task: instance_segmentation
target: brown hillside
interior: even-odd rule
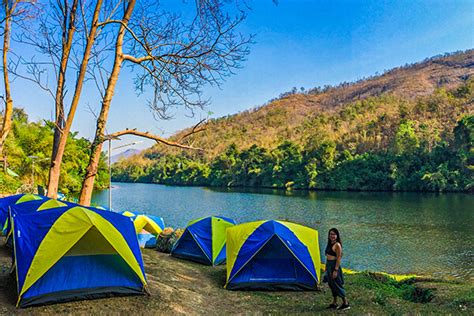
[[[241,149],[249,147],[254,144],[268,148],[272,148],[283,140],[288,139],[299,143],[303,141],[303,136],[299,134],[300,126],[311,121],[311,117],[324,112],[329,113],[339,110],[346,105],[355,101],[381,95],[389,94],[399,97],[412,99],[421,96],[432,94],[435,89],[442,87],[448,89],[457,87],[474,74],[474,50],[469,50],[464,52],[451,54],[444,56],[431,58],[419,63],[393,69],[380,76],[369,78],[353,83],[343,83],[336,87],[325,88],[322,92],[314,89],[307,93],[292,94],[272,101],[268,104],[261,107],[226,117],[211,120],[206,131],[194,136],[190,141],[194,146],[205,148],[205,156],[212,157],[223,151],[230,143],[236,143]],[[155,157],[161,154],[176,153],[176,149],[157,145],[141,154],[150,157]],[[178,138],[185,130],[174,136]]]

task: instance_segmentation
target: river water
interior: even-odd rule
[[[151,184],[112,183],[113,207],[116,211],[130,211],[163,216],[166,226],[183,227],[192,219],[212,215],[220,215],[233,218],[239,223],[267,219],[287,220],[317,229],[320,233],[319,242],[321,251],[324,251],[328,230],[332,227],[337,227],[341,233],[344,251],[343,266],[357,270],[381,271],[400,274],[411,273],[434,276],[446,276],[474,280],[474,196],[467,194],[401,193],[375,192],[328,192],[286,191],[266,189],[220,189],[197,187],[180,187]],[[104,206],[108,206],[108,190],[94,193],[93,202]]]

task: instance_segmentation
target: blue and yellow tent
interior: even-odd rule
[[[127,218],[117,213],[76,206],[64,209],[53,209],[27,214],[17,213],[17,206],[11,206],[11,213],[14,241],[14,255],[18,294],[18,306],[23,307],[33,305],[114,295],[143,294],[146,289],[146,279],[141,254],[132,222]]]
[[[123,215],[129,217],[133,221],[137,235],[138,240],[141,248],[152,248],[156,247],[156,240],[157,236],[162,232],[165,227],[163,218],[151,215],[137,214],[127,211],[120,213]]]
[[[227,230],[227,277],[226,288],[231,290],[238,289],[271,289],[316,290],[319,282],[321,265],[317,230],[293,223],[272,220],[252,222],[238,225]]]
[[[156,247],[156,239],[158,235],[162,232],[165,227],[164,223],[163,218],[155,216],[149,215],[137,215],[134,220],[134,224],[138,239],[140,247],[145,248],[152,248]]]
[[[0,235],[7,235],[8,231],[8,221],[9,207],[13,205],[22,205],[26,208],[32,208],[36,207],[45,201],[49,200],[50,198],[44,196],[31,194],[17,194],[19,195],[14,195],[3,198],[0,199],[0,228],[1,232]]]
[[[188,223],[188,225],[180,238],[173,247],[170,254],[176,257],[187,259],[210,265],[217,265],[225,262],[226,258],[226,230],[236,224],[234,220],[228,218],[217,216],[203,218],[197,219]]]

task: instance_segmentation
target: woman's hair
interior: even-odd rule
[[[330,233],[333,232],[337,235],[336,242],[340,243],[341,247],[342,246],[342,242],[341,240],[339,231],[335,228],[331,228],[328,233],[328,238],[327,245],[329,246],[331,245],[331,241],[329,237]]]

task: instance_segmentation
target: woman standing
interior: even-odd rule
[[[344,283],[343,274],[341,266],[342,250],[342,244],[339,232],[336,228],[331,228],[328,233],[328,239],[327,246],[325,251],[326,259],[326,273],[328,284],[331,289],[333,297],[333,301],[328,308],[341,310],[345,310],[350,308],[349,304],[347,300],[345,291],[344,287]],[[342,306],[337,307],[337,297],[341,298],[343,302]]]

